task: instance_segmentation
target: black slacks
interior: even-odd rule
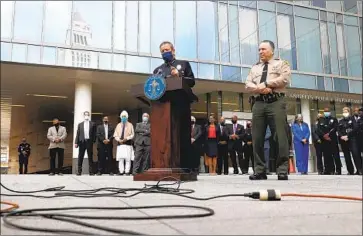
[[[229,171],[228,158],[228,145],[226,144],[221,144],[219,145],[218,146],[217,164],[217,174],[221,174],[222,172],[222,167],[223,165],[223,169],[224,175],[228,175]]]
[[[61,173],[61,170],[63,166],[64,156],[64,149],[62,148],[51,148],[53,149],[49,149],[50,155],[50,172],[53,173]],[[56,157],[58,157],[58,168],[56,168]]]
[[[28,170],[28,161],[29,157],[23,155],[19,155],[19,174],[27,174]],[[24,173],[23,170],[23,166],[24,168]]]
[[[88,140],[90,139],[84,141],[79,144],[78,164],[78,173],[82,173],[82,166],[85,152],[87,151],[88,158],[89,164],[89,173],[92,174],[93,172],[93,144],[92,140]]]
[[[103,144],[97,148],[98,154],[98,172],[101,173],[112,173],[112,162],[113,156],[112,149],[112,145],[108,144]]]

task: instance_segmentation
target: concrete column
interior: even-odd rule
[[[307,123],[309,127],[309,128],[311,132],[311,120],[310,107],[309,100],[301,100],[301,113],[303,117],[305,123]],[[316,165],[315,164],[315,159],[311,153],[311,148],[309,148],[309,157],[308,168],[308,172],[315,172]],[[310,145],[312,145],[312,135],[310,135],[309,141],[309,147],[311,147]]]
[[[1,91],[1,174],[8,174],[10,155],[10,137],[11,119],[12,109],[11,104],[12,106],[12,100],[11,96],[6,92],[8,91]],[[17,169],[16,172],[14,170],[14,173],[19,173]]]
[[[74,144],[74,140],[76,136],[78,125],[78,124],[84,120],[84,118],[83,114],[85,111],[89,111],[91,116],[92,110],[91,112],[92,106],[92,83],[88,82],[89,81],[78,80],[75,84],[75,89],[74,112],[74,121],[73,140],[73,144]],[[73,165],[72,172],[75,173],[77,165],[78,155],[78,151],[79,149],[74,147],[74,145],[73,146]],[[84,160],[83,163],[83,169],[88,171],[88,161]],[[88,158],[87,153],[86,151],[84,158]],[[92,120],[92,117],[89,118]]]

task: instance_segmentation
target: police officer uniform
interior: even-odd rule
[[[31,146],[30,144],[26,142],[22,142],[19,146],[18,148],[19,158],[19,174],[27,174],[28,170],[28,162],[31,151]],[[23,170],[23,165],[24,167],[24,173]]]
[[[265,63],[261,61],[253,66],[252,67],[246,81],[246,90],[249,92],[254,93],[253,98],[254,104],[252,108],[253,118],[252,116],[253,144],[253,148],[255,163],[255,174],[250,176],[250,180],[267,179],[265,171],[264,140],[267,125],[269,125],[272,135],[276,134],[278,142],[278,156],[276,162],[277,167],[276,170],[279,180],[288,180],[288,167],[289,147],[288,138],[286,132],[286,103],[284,98],[286,91],[285,87],[290,83],[291,71],[289,63],[287,61],[278,59],[272,59]],[[256,89],[261,83],[272,89],[272,93],[264,95],[255,93]]]
[[[355,114],[353,117],[353,134],[352,134],[356,139],[357,140],[356,143],[357,143],[356,148],[358,149],[358,153],[362,156],[360,157],[363,158],[363,121],[363,108],[360,108],[360,114],[356,116]]]
[[[352,175],[354,174],[354,167],[351,158],[351,152],[353,157],[354,163],[357,169],[356,174],[362,174],[362,163],[358,147],[357,139],[354,135],[353,131],[354,127],[354,118],[350,116],[340,120],[338,126],[338,131],[339,143],[340,141],[342,151],[343,151],[346,164],[347,168],[349,174]],[[340,138],[344,136],[348,136],[348,141],[343,140]]]
[[[322,149],[324,161],[324,170],[325,168],[324,174],[328,174],[328,175],[336,173],[337,174],[341,174],[341,164],[340,157],[336,153],[337,151],[339,155],[338,139],[336,134],[338,125],[337,119],[331,116],[323,117],[318,119],[317,129],[316,131],[321,140],[322,144]],[[331,140],[326,140],[323,136],[328,136]]]
[[[244,162],[242,166],[240,165],[242,169],[242,173],[248,173],[249,165],[251,159],[253,171],[254,169],[254,162],[253,151],[252,138],[252,131],[251,127],[247,125],[243,139],[244,144],[243,148],[244,156]]]

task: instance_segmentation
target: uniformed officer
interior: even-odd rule
[[[337,132],[338,122],[336,118],[332,116],[329,108],[324,108],[324,117],[319,118],[316,132],[320,138],[322,142],[322,150],[324,159],[324,163],[325,169],[324,174],[329,175],[333,175],[334,173],[340,175],[341,173],[341,167],[342,165],[340,160],[339,153],[338,140],[336,132]]]
[[[19,174],[27,174],[28,170],[28,164],[29,158],[31,151],[31,146],[30,144],[26,142],[26,138],[24,137],[22,140],[22,141],[18,147],[19,161]],[[24,167],[24,173],[23,170],[23,165]]]
[[[291,75],[290,67],[288,62],[283,60],[273,58],[275,48],[274,43],[268,40],[263,40],[259,47],[260,61],[252,67],[246,81],[246,90],[254,94],[253,102],[255,102],[252,109],[253,116],[252,118],[253,142],[253,147],[255,163],[255,174],[250,176],[250,180],[258,180],[267,179],[265,168],[264,145],[264,139],[267,125],[269,125],[272,135],[276,134],[278,142],[278,156],[276,162],[277,167],[276,170],[279,180],[288,180],[288,165],[289,149],[288,138],[286,134],[286,118],[285,87],[289,84]]]
[[[357,169],[355,174],[360,175],[362,174],[362,169],[361,171],[362,163],[360,155],[358,148],[357,140],[353,133],[354,125],[354,118],[350,114],[350,109],[347,107],[343,107],[343,119],[340,120],[338,124],[338,135],[341,146],[342,151],[343,151],[346,164],[348,172],[348,174],[353,175],[354,173],[354,167],[351,158],[351,152],[353,157],[354,163]]]
[[[319,123],[319,119],[323,117],[322,114],[318,113],[316,120],[316,122],[313,126],[312,124],[312,130],[311,132],[315,150],[317,161],[317,167],[318,173],[319,175],[323,175],[324,171],[323,161],[322,152],[322,141],[318,134],[317,133],[317,128]],[[325,162],[324,164],[326,164]]]
[[[363,119],[363,108],[360,108],[360,109],[356,107],[354,110],[353,121],[353,127],[354,127],[352,132],[357,141],[356,143],[357,143],[356,147],[358,150],[359,155],[360,153],[361,158],[363,158]]]

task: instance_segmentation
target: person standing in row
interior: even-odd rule
[[[217,166],[217,174],[220,175],[222,174],[222,168],[225,176],[229,174],[229,170],[228,159],[229,158],[228,153],[228,141],[229,139],[225,122],[225,118],[221,116],[218,126],[219,137],[218,140],[218,147]]]
[[[237,162],[237,157],[238,159],[239,165],[242,171],[243,167],[242,168],[244,159],[243,161],[242,138],[244,137],[245,129],[244,131],[244,126],[240,124],[237,124],[238,117],[235,114],[232,118],[232,124],[227,126],[227,135],[229,136],[228,145],[229,154],[231,159],[234,171],[234,175],[239,173]],[[241,174],[245,174],[249,172],[243,172]]]
[[[26,142],[26,138],[24,136],[22,140],[18,147],[19,165],[19,174],[27,174],[28,170],[28,165],[29,159],[31,152],[31,146],[30,144]],[[24,166],[24,170],[23,172],[23,168]]]
[[[247,121],[246,126],[245,134],[243,138],[244,146],[243,145],[244,158],[244,162],[242,167],[242,173],[248,173],[250,159],[252,163],[252,168],[254,171],[254,159],[253,154],[252,135],[252,125],[251,121]]]
[[[145,113],[142,116],[142,122],[136,124],[135,133],[135,159],[133,165],[133,175],[135,175],[139,173],[143,173],[145,171],[149,168],[150,159],[151,135],[151,129],[149,119],[149,114]]]
[[[267,179],[265,168],[264,145],[264,139],[267,125],[269,125],[273,137],[276,132],[278,142],[277,172],[278,180],[288,180],[288,167],[289,149],[288,138],[286,132],[286,103],[284,98],[286,90],[285,87],[289,84],[291,75],[291,70],[288,62],[283,60],[273,58],[275,46],[274,43],[268,40],[263,40],[259,47],[260,61],[252,67],[246,81],[246,90],[254,95],[254,104],[252,110],[253,147],[255,162],[255,174],[251,175],[249,180],[260,180]]]
[[[308,172],[309,147],[310,130],[308,124],[304,122],[303,123],[303,118],[301,114],[298,114],[295,118],[294,124],[292,126],[294,145],[296,160],[296,164],[298,172],[302,174],[307,174]]]
[[[62,170],[64,158],[64,153],[65,145],[64,141],[67,137],[67,133],[66,128],[60,125],[59,120],[58,118],[54,118],[53,121],[53,126],[48,128],[47,137],[50,142],[48,149],[49,149],[50,159],[50,175],[56,175],[54,174],[62,175]],[[58,155],[58,168],[56,168],[56,158]]]
[[[116,160],[119,161],[119,174],[121,175],[125,174],[130,176],[131,162],[134,158],[134,152],[132,144],[132,141],[134,137],[134,128],[132,124],[128,120],[128,114],[126,111],[122,111],[120,115],[121,121],[116,127],[114,134],[114,137],[118,144],[116,152]],[[125,163],[126,161],[126,165],[125,167]]]
[[[111,175],[113,175],[112,169],[113,149],[113,137],[114,129],[110,123],[109,122],[108,116],[104,116],[103,119],[103,124],[99,125],[97,128],[97,136],[98,166],[98,171],[97,175],[101,175],[108,172]]]
[[[323,117],[322,114],[319,113],[317,116],[315,124],[312,125],[312,129],[311,133],[316,155],[317,162],[317,166],[318,174],[320,175],[324,174],[324,167],[326,164],[325,162],[323,166],[322,142],[321,139],[317,133],[318,123],[319,119]]]
[[[193,165],[192,171],[196,172],[194,173],[199,173],[199,170],[201,149],[202,143],[201,145],[203,131],[200,125],[196,124],[196,118],[193,116],[191,116],[191,139],[192,149],[191,154],[193,158],[192,159],[192,167]]]
[[[218,142],[219,136],[218,127],[215,123],[215,119],[213,115],[212,114],[209,118],[209,124],[206,126],[205,131],[206,132],[205,139],[206,137],[205,145],[206,163],[211,174],[216,174],[217,161],[218,149]]]
[[[361,108],[355,107],[354,110],[353,118],[354,122],[354,136],[355,136],[357,140],[357,144],[358,152],[361,156],[362,160],[363,158],[363,144],[362,146],[363,140],[363,108]]]
[[[95,143],[96,139],[96,126],[94,122],[90,120],[90,112],[86,111],[83,113],[84,117],[84,121],[78,124],[77,133],[76,132],[75,143],[75,148],[79,148],[78,159],[78,166],[77,175],[81,175],[82,173],[82,169],[84,156],[86,151],[87,151],[88,160],[89,164],[89,175],[94,175],[93,166],[93,144]]]

